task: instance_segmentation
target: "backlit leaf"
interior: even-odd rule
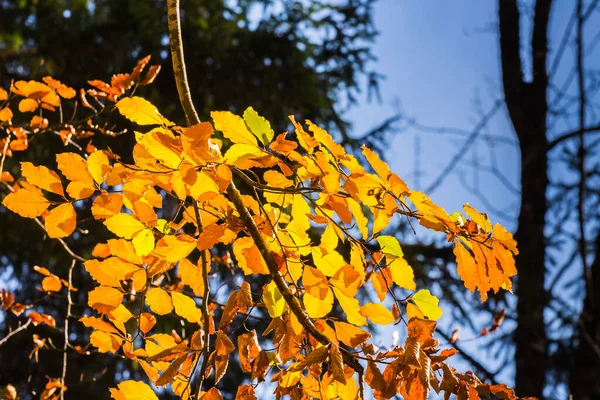
[[[411,299],[417,305],[424,315],[430,319],[434,320],[438,320],[442,315],[442,309],[438,305],[439,299],[431,294],[429,290],[423,289],[414,294]]]
[[[49,214],[45,218],[45,226],[49,237],[54,238],[62,238],[70,235],[76,229],[76,213],[74,207],[69,203],[64,203],[52,209]]]
[[[101,313],[107,313],[117,308],[119,304],[121,304],[123,297],[123,293],[115,288],[111,287],[104,286],[100,286],[89,292],[88,297],[88,304],[97,311]]]
[[[248,130],[244,121],[242,118],[228,111],[212,111],[211,116],[216,130],[223,132],[223,135],[234,143],[239,144],[246,144],[254,146],[257,146],[256,137]]]
[[[133,97],[121,99],[116,105],[120,113],[131,121],[140,125],[161,125],[170,126],[174,125],[173,123],[161,115],[155,106],[148,101],[140,97],[135,96]]]
[[[263,300],[269,314],[272,318],[280,317],[284,312],[286,308],[286,303],[284,298],[280,291],[277,287],[274,281],[272,281],[263,287]]]
[[[118,389],[110,389],[111,397],[116,400],[158,400],[158,398],[151,388],[146,384],[142,382],[129,380],[130,381],[125,381],[118,384]]]
[[[120,213],[122,214],[117,214],[109,218],[104,221],[104,225],[112,232],[118,236],[127,239],[131,239],[144,229],[145,229],[145,226],[131,215]]]
[[[271,141],[273,139],[274,133],[269,122],[265,118],[260,116],[252,107],[248,107],[244,112],[243,116],[244,120],[253,133],[263,144],[268,145]]]
[[[360,312],[363,316],[368,317],[371,322],[375,324],[386,325],[391,323],[395,321],[395,319],[390,311],[386,307],[381,304],[377,303],[367,303],[361,307]]]
[[[193,299],[183,294],[174,291],[171,292],[172,302],[176,314],[184,318],[192,323],[198,323],[201,318],[201,314],[200,309],[198,309]]]
[[[39,216],[46,211],[50,204],[40,193],[21,188],[16,191],[17,192],[10,193],[3,199],[2,204],[10,210],[26,218],[34,218]]]
[[[146,294],[145,300],[148,305],[153,312],[159,315],[165,315],[170,313],[173,309],[173,303],[170,296],[164,289],[160,288],[151,288]]]
[[[35,166],[29,162],[21,162],[21,170],[23,177],[27,178],[28,182],[40,188],[62,196],[64,196],[64,190],[59,176],[54,171],[50,171],[46,166]]]

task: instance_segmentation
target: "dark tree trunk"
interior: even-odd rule
[[[499,0],[499,19],[502,74],[506,106],[520,145],[521,155],[521,206],[516,236],[520,253],[516,260],[518,279],[516,288],[517,300],[517,326],[514,337],[516,356],[516,378],[515,387],[517,395],[543,397],[548,365],[548,346],[543,314],[547,299],[544,286],[545,274],[545,240],[544,236],[545,216],[547,210],[546,191],[548,186],[546,125],[547,111],[547,91],[548,79],[546,67],[547,51],[547,28],[552,0],[538,0],[535,5],[531,49],[533,69],[531,82],[524,82],[520,52],[521,48],[520,33],[520,14],[516,0]]]
[[[575,356],[574,365],[570,381],[571,392],[574,400],[596,400],[600,399],[600,308],[599,299],[600,293],[597,288],[600,288],[600,233],[596,239],[595,253],[596,253],[594,261],[591,266],[589,279],[586,283],[586,295],[582,312],[580,316],[579,323],[578,341],[579,345]]]

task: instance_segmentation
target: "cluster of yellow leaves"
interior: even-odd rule
[[[277,383],[276,396],[289,395],[293,398],[355,399],[361,391],[354,377],[357,370],[346,363],[349,349],[357,349],[367,361],[365,379],[379,400],[401,394],[406,399],[425,399],[431,388],[460,396],[499,390],[482,384],[472,375],[457,375],[444,362],[453,352],[438,352],[433,335],[436,321],[442,314],[438,299],[426,289],[417,290],[412,267],[407,262],[397,238],[380,234],[396,214],[417,219],[423,226],[446,234],[456,245],[457,271],[470,291],[478,288],[483,301],[489,290],[510,289],[517,244],[502,226],[492,226],[487,217],[465,204],[466,217],[456,213],[451,216],[421,193],[412,191],[374,152],[363,146],[363,154],[373,172],[367,170],[323,129],[306,120],[308,131],[291,116],[296,140],[287,139],[287,132],[276,135],[268,122],[249,107],[241,117],[226,111],[212,112],[212,121],[182,128],[167,119],[149,102],[139,97],[124,97],[115,104],[121,114],[148,131],[135,133],[134,164],[125,165],[101,150],[84,157],[69,152],[57,155],[59,174],[44,167],[22,162],[20,186],[2,201],[7,208],[27,218],[43,217],[48,236],[58,238],[70,236],[78,226],[75,203],[86,199],[95,220],[101,221],[117,238],[98,244],[84,268],[99,285],[88,294],[88,304],[100,315],[81,317],[81,322],[93,329],[89,342],[101,352],[120,353],[138,362],[154,386],[170,385],[175,394],[185,399],[190,398],[190,382],[198,361],[206,356],[207,368],[202,372],[217,384],[227,372],[230,355],[237,350],[242,370],[259,383],[266,379],[270,366],[279,365],[281,370],[270,378]],[[232,246],[237,266],[246,279],[239,290],[232,292],[223,308],[207,303],[202,263],[197,254],[218,246]],[[368,342],[371,334],[359,327],[405,322],[408,315],[408,337],[404,346],[381,352]],[[260,338],[254,330],[238,336],[237,347],[229,338],[235,318],[251,313],[257,307],[263,307],[271,322]],[[247,220],[233,204],[227,190],[235,177],[253,190],[241,199],[267,248],[261,248],[252,237]],[[150,334],[158,318],[173,314],[187,321],[193,333],[186,338],[162,333]],[[110,391],[114,399],[156,398],[150,387],[140,382],[126,381]],[[290,296],[304,309],[311,324],[326,338],[326,343],[312,336],[292,308]],[[254,275],[279,276],[294,290],[282,293],[281,281],[272,280],[260,288],[252,287]],[[59,291],[65,282],[41,269],[44,291]],[[167,219],[161,218],[165,196],[175,200],[181,207]],[[359,302],[359,291],[367,285],[375,291],[380,302]],[[241,386],[237,398],[254,399],[253,386]],[[215,386],[200,398],[207,399],[222,398]],[[404,301],[396,299],[394,286],[410,292]],[[142,311],[136,315],[129,308],[136,299],[142,299]],[[95,86],[110,96],[120,95],[96,81]],[[265,251],[276,261],[278,272],[267,265]],[[176,268],[178,280],[164,280],[165,274]],[[275,350],[264,350],[260,344],[268,337]],[[200,298],[209,311],[202,313],[196,301]],[[205,337],[214,338],[215,346],[209,349]],[[331,317],[334,309],[343,313],[344,318]],[[256,301],[251,293],[262,291]],[[378,363],[388,365],[381,373]],[[315,240],[310,231],[320,232]],[[440,382],[436,372],[444,372]]]

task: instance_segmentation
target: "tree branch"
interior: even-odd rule
[[[188,82],[185,64],[181,30],[181,25],[179,5],[179,0],[168,0],[167,3],[168,28],[173,69],[181,104],[184,110],[187,122],[189,126],[201,123],[192,101]]]
[[[264,260],[269,270],[270,274],[278,289],[282,294],[287,304],[290,309],[307,332],[322,344],[327,346],[331,344],[331,340],[316,328],[298,300],[290,290],[282,275],[276,262],[258,228],[248,210],[244,204],[240,193],[232,182],[227,189],[227,194],[234,205],[251,237],[256,245]],[[360,374],[363,372],[363,368],[350,352],[340,346],[344,362]]]

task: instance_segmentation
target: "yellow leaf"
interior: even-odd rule
[[[347,319],[350,323],[355,325],[362,326],[367,324],[366,318],[361,314],[361,310],[360,305],[357,299],[346,296],[345,294],[334,287],[333,290],[338,301],[342,309],[346,314]]]
[[[100,353],[116,353],[122,345],[123,340],[117,336],[113,334],[101,331],[96,330],[91,333],[89,341],[90,341],[90,344],[97,348]]]
[[[116,106],[121,114],[131,121],[140,125],[160,125],[171,126],[175,124],[161,115],[155,106],[148,101],[140,97],[135,96],[130,98],[124,98],[119,101]]]
[[[42,282],[42,287],[45,292],[59,292],[62,286],[60,279],[56,276],[52,275],[51,276],[45,277]]]
[[[16,191],[17,192],[10,193],[3,199],[2,204],[7,208],[23,217],[30,218],[34,218],[39,216],[44,213],[50,204],[40,193],[21,188]]]
[[[112,232],[118,236],[127,239],[131,239],[145,228],[145,226],[131,215],[122,213],[121,214],[117,214],[109,218],[104,221],[104,225]]]
[[[54,238],[62,238],[70,235],[76,229],[76,213],[74,207],[69,203],[65,203],[53,208],[45,218],[45,227],[49,237]]]
[[[253,133],[263,144],[268,145],[271,141],[273,139],[274,133],[269,122],[263,117],[258,114],[252,107],[248,107],[244,112],[243,116],[244,120]]]
[[[414,273],[412,267],[410,267],[404,258],[400,257],[393,260],[388,266],[392,274],[392,279],[399,287],[404,288],[410,290],[416,290],[416,285],[414,279]]]
[[[88,304],[97,311],[101,313],[107,313],[117,308],[119,304],[121,304],[123,297],[123,293],[115,288],[111,287],[104,286],[100,286],[89,292],[88,299]]]
[[[252,160],[269,155],[255,145],[244,143],[239,143],[235,144],[229,148],[224,157],[227,164],[234,165],[242,169],[246,169],[255,165],[255,164]]]
[[[118,390],[111,388],[111,397],[116,400],[158,400],[158,398],[147,384],[141,382],[129,380],[130,381],[125,381],[118,384]]]
[[[64,196],[64,190],[59,176],[54,171],[50,171],[46,166],[35,166],[29,162],[21,162],[21,169],[23,177],[27,178],[28,182],[40,188],[54,193],[59,195]]]
[[[395,237],[391,236],[380,236],[376,239],[379,244],[381,248],[381,252],[392,261],[392,260],[396,258],[403,257],[403,252],[400,245],[398,241]]]
[[[170,296],[164,289],[160,288],[151,288],[146,294],[146,302],[150,308],[153,312],[159,315],[165,315],[170,313],[173,309],[173,304]]]
[[[361,307],[360,313],[364,316],[368,317],[374,324],[386,325],[395,321],[395,320],[392,314],[386,307],[381,304],[367,303]]]
[[[323,257],[322,252],[319,248],[313,247],[312,252],[313,260],[316,267],[327,276],[331,277],[347,263],[340,254],[334,251],[324,256]]]
[[[155,158],[168,168],[177,169],[182,162],[181,154],[182,148],[179,140],[174,137],[169,131],[163,128],[159,128],[145,134],[137,132],[135,133],[137,142],[145,148],[151,156]]]
[[[411,299],[419,308],[425,316],[432,320],[438,320],[442,315],[442,309],[438,306],[439,300],[437,297],[432,295],[429,290],[422,289],[418,291]]]
[[[175,309],[175,313],[180,316],[192,323],[198,323],[201,318],[201,312],[197,307],[193,299],[183,294],[174,291],[171,292],[172,302]]]
[[[283,296],[277,287],[274,281],[271,282],[263,286],[263,300],[269,314],[272,318],[280,317],[284,312],[286,308],[286,304],[285,300]]]
[[[160,239],[156,245],[154,252],[157,256],[161,257],[172,263],[177,262],[186,257],[196,248],[197,242],[195,239],[188,235],[183,234],[178,236],[172,235],[167,235]]]
[[[151,229],[147,228],[140,232],[133,238],[132,242],[134,247],[137,254],[141,256],[145,256],[151,253],[155,246],[155,242],[154,235]]]
[[[112,322],[117,322],[124,323],[128,321],[135,316],[122,304],[119,304],[116,309],[113,310],[108,313],[108,315]]]
[[[182,282],[190,287],[193,291],[195,295],[200,296],[204,296],[204,283],[200,266],[195,265],[186,258],[179,261],[179,273],[181,277]]]
[[[356,222],[356,225],[364,240],[368,240],[368,220],[365,216],[362,209],[361,205],[354,200],[350,198],[347,199],[350,210],[352,213]]]
[[[87,160],[87,168],[94,180],[99,185],[103,183],[105,178],[111,170],[111,169],[107,155],[102,151],[96,151],[90,155]]]
[[[488,234],[492,229],[492,225],[487,215],[488,214],[483,214],[478,212],[477,210],[472,207],[467,203],[463,204],[463,208],[468,216]]]
[[[303,297],[304,306],[306,311],[311,318],[321,318],[326,316],[331,310],[333,306],[334,297],[332,292],[328,287],[324,299],[321,299],[310,294],[311,293],[306,292]]]
[[[386,182],[391,174],[391,172],[387,164],[380,159],[378,155],[364,145],[360,148],[362,148],[363,154],[376,173]]]
[[[223,135],[232,142],[238,144],[247,144],[256,147],[257,145],[256,137],[248,130],[244,121],[242,118],[228,111],[215,111],[210,113],[216,130],[223,132]]]

